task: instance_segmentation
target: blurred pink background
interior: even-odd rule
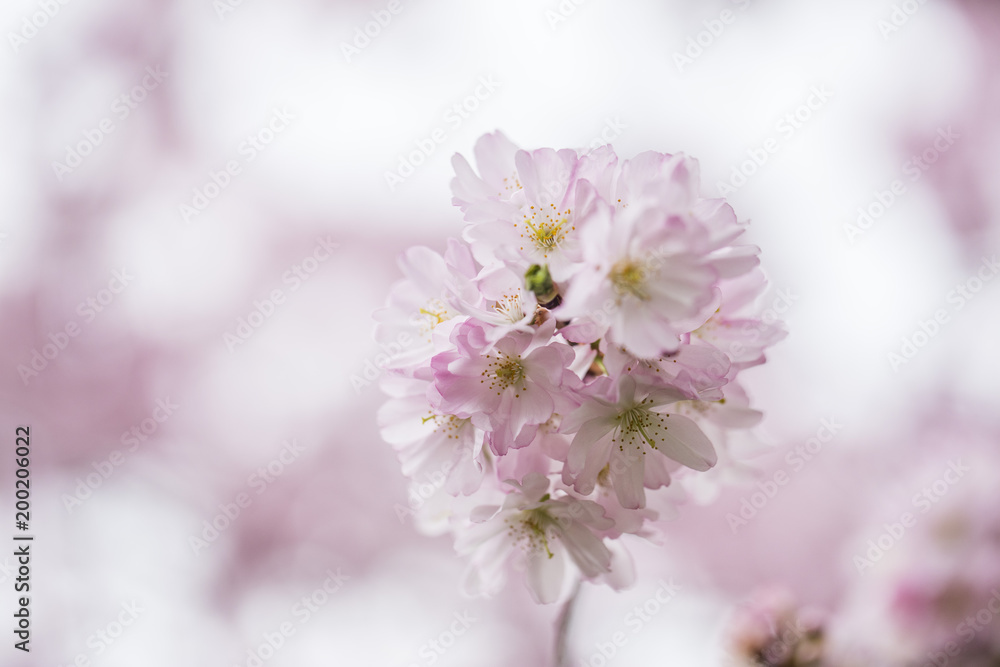
[[[682,591],[610,660],[614,665],[723,665],[727,618],[758,589],[785,587],[801,602],[841,616],[830,632],[861,644],[857,608],[909,560],[906,543],[880,572],[860,574],[851,558],[958,456],[996,473],[1000,292],[991,267],[1000,246],[1000,7],[991,2],[885,2],[513,0],[507,3],[184,0],[13,1],[2,9],[8,49],[0,60],[3,216],[0,220],[0,427],[12,444],[16,425],[32,425],[33,651],[1,647],[3,665],[295,665],[550,665],[555,608],[536,606],[516,581],[496,600],[468,600],[458,593],[462,567],[447,539],[421,536],[405,514],[408,486],[374,421],[380,403],[371,316],[398,275],[395,257],[412,243],[439,249],[461,230],[461,215],[450,203],[451,154],[469,153],[478,135],[499,128],[521,146],[583,147],[610,141],[622,157],[648,150],[688,153],[700,159],[705,195],[718,196],[720,182],[762,253],[774,305],[791,333],[747,379],[774,451],[758,459],[762,481],[783,468],[791,480],[735,534],[727,520],[758,487],[729,489],[710,506],[687,505],[665,529],[666,544],[633,543],[640,582],[621,595],[584,586],[570,639],[582,665],[666,579]],[[832,440],[799,470],[786,457],[830,421],[839,425]],[[0,456],[3,517],[13,517],[13,455]],[[952,496],[960,514],[990,513],[972,483]],[[9,557],[0,560],[0,610],[14,607]],[[772,137],[779,148],[745,178],[733,175]],[[926,323],[942,309],[948,317],[930,336]],[[701,32],[724,25],[694,50]]]

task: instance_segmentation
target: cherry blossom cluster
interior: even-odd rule
[[[714,486],[747,470],[734,455],[762,415],[751,408],[737,377],[742,370],[763,363],[765,349],[784,337],[780,324],[756,311],[755,302],[766,287],[755,246],[736,243],[745,230],[726,201],[700,197],[698,163],[689,157],[649,152],[621,162],[609,145],[584,153],[573,150],[520,150],[499,132],[483,136],[474,147],[476,169],[461,155],[454,156],[453,198],[466,223],[461,240],[449,239],[443,255],[425,247],[412,247],[399,258],[404,279],[393,286],[386,307],[375,312],[377,340],[396,349],[380,382],[389,399],[378,415],[383,436],[398,452],[404,473],[412,480],[411,507],[420,527],[430,533],[453,533],[457,551],[470,561],[466,584],[472,594],[494,594],[513,570],[522,574],[536,601],[555,602],[580,578],[620,587],[630,584],[632,563],[619,538],[627,534],[653,538],[655,522],[668,517],[680,498],[709,498]]]

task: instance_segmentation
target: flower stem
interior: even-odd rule
[[[571,657],[569,653],[568,640],[569,628],[571,621],[574,608],[578,598],[581,586],[581,582],[577,581],[571,594],[564,604],[556,622],[555,653],[555,667],[570,667],[570,663]]]

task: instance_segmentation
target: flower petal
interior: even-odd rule
[[[645,464],[643,455],[637,458],[626,456],[618,449],[612,449],[611,456],[610,475],[615,492],[619,502],[625,509],[637,509],[645,507],[644,479],[645,469]]]
[[[655,445],[657,449],[666,456],[694,470],[705,471],[713,467],[718,459],[713,445],[693,420],[686,417],[673,414],[662,415],[664,424],[657,423],[650,427],[650,436],[656,439]]]
[[[577,566],[586,577],[592,578],[609,571],[611,555],[601,539],[585,526],[575,522],[571,522],[559,531],[559,535],[567,551]]]
[[[551,556],[543,550],[529,553],[527,560],[526,580],[530,591],[537,602],[544,604],[550,604],[558,600],[563,587],[563,582],[565,570],[564,558],[562,550],[556,550]]]
[[[605,439],[610,446],[611,439],[608,437],[615,427],[615,423],[610,417],[591,419],[582,425],[571,443],[566,462],[569,470],[575,474],[581,472],[590,458],[601,458],[601,450],[609,448],[603,447],[594,449],[595,444]],[[603,467],[607,463],[606,459],[599,467]]]

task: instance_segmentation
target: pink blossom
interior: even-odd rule
[[[525,287],[524,275],[515,271],[503,264],[496,264],[481,270],[473,281],[475,289],[466,291],[466,297],[458,304],[458,308],[465,314],[469,315],[486,324],[493,325],[490,331],[492,340],[497,340],[511,330],[532,331],[530,324],[536,315],[537,301],[534,294]]]
[[[722,387],[727,382],[731,364],[729,357],[713,346],[681,343],[675,352],[650,359],[640,359],[621,346],[602,342],[602,348],[606,349],[603,362],[610,376],[615,377],[629,374],[650,384],[666,384],[677,388],[688,394],[707,400],[718,400],[723,398]]]
[[[456,176],[452,183],[455,204],[461,207],[469,224],[464,235],[477,259],[486,266],[499,261],[518,267],[522,271],[532,264],[546,264],[558,281],[570,276],[580,258],[578,213],[594,199],[593,189],[579,188],[581,174],[600,179],[600,158],[588,158],[582,162],[576,151],[543,149],[530,152],[517,149],[505,136],[498,132],[483,137],[474,148],[480,175],[476,174],[463,156],[456,155],[453,160]]]
[[[612,486],[621,505],[629,510],[645,507],[645,488],[656,489],[670,484],[668,459],[702,472],[715,465],[717,458],[712,444],[692,420],[680,415],[662,412],[655,409],[688,398],[678,390],[637,385],[635,378],[625,375],[618,383],[617,399],[610,399],[610,382],[594,382],[595,391],[583,405],[563,421],[564,432],[576,433],[570,448],[563,473],[564,481],[573,485],[577,492],[586,495],[592,492],[598,483]],[[649,453],[662,455],[649,457]]]
[[[418,483],[442,487],[452,495],[473,493],[479,488],[489,467],[489,462],[483,451],[483,432],[474,427],[470,420],[435,412],[426,399],[428,381],[390,375],[382,384],[382,389],[395,395],[378,411],[382,437],[398,451],[403,473]]]
[[[565,389],[576,385],[579,381],[569,368],[575,357],[569,345],[552,339],[556,323],[551,319],[532,333],[512,331],[495,343],[491,343],[486,326],[472,319],[456,327],[451,339],[456,349],[436,355],[430,363],[434,373],[434,382],[427,392],[431,404],[443,413],[471,419],[472,423],[486,432],[486,442],[495,454],[502,456],[510,449],[527,446],[534,438],[539,426],[551,418],[558,404],[566,404]]]
[[[736,226],[735,216],[720,223],[719,218],[730,218],[731,209],[702,206],[674,209],[664,204],[680,198],[669,191],[662,195],[665,199],[644,199],[616,212],[609,204],[598,204],[582,226],[583,265],[570,282],[558,316],[563,319],[582,317],[592,322],[592,341],[605,335],[640,358],[652,358],[678,350],[682,335],[702,326],[720,305],[716,286],[721,279],[740,275],[756,265],[755,248],[750,246],[735,248],[726,245],[743,231]]]
[[[372,314],[376,321],[375,338],[385,346],[395,345],[401,348],[385,367],[392,369],[411,369],[427,361],[435,352],[434,333],[441,324],[445,332],[450,331],[460,313],[456,303],[463,298],[472,299],[475,289],[471,282],[476,274],[474,262],[466,246],[452,238],[444,257],[426,247],[416,246],[403,253],[399,259],[399,265],[406,278],[396,283],[391,289],[387,306]]]
[[[766,349],[783,340],[787,334],[780,324],[775,321],[772,313],[768,321],[758,316],[757,300],[766,288],[767,283],[762,272],[757,268],[732,280],[723,281],[720,286],[720,306],[707,322],[691,333],[688,339],[692,345],[706,346],[727,356],[733,365],[730,374],[733,378],[738,371],[764,363]]]
[[[610,528],[613,522],[605,517],[602,508],[596,503],[567,495],[552,497],[548,492],[549,480],[536,472],[525,477],[522,483],[507,481],[516,491],[508,494],[500,506],[480,506],[473,511],[470,525],[459,533],[455,546],[459,554],[472,556],[465,586],[474,594],[490,594],[495,592],[505,577],[505,567],[513,558],[525,572],[527,586],[537,602],[552,603],[559,599],[567,580],[567,559],[582,577],[592,578],[611,573],[612,555],[596,532]]]

